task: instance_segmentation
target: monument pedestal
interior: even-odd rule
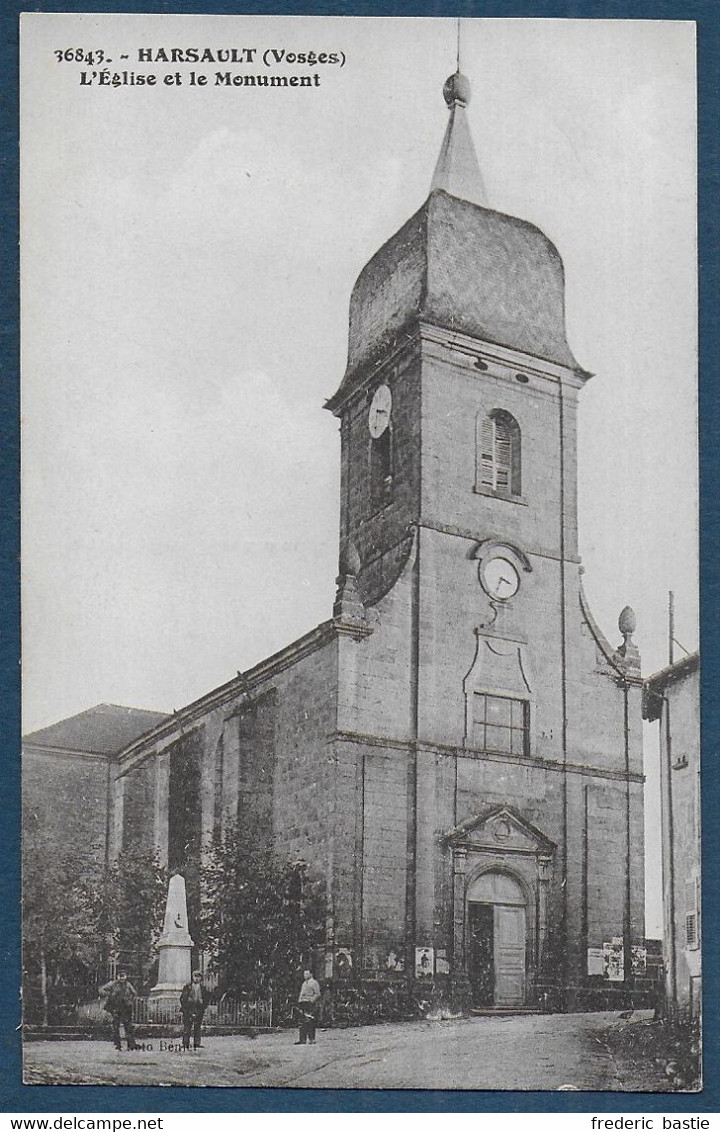
[[[148,996],[148,1021],[176,1021],[179,1012],[182,987],[191,981],[191,957],[193,942],[188,931],[185,884],[183,877],[177,874],[170,879],[163,931],[158,944],[159,958],[158,980]]]

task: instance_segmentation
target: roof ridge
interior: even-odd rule
[[[149,708],[140,708],[129,705],[118,704],[107,701],[104,701],[94,707],[86,710],[95,710],[99,707],[107,707],[116,708],[120,710],[157,715],[170,715],[173,713],[159,709]]]

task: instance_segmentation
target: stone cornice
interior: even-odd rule
[[[33,755],[49,756],[53,758],[62,757],[69,759],[79,759],[107,764],[113,761],[118,756],[110,753],[81,750],[73,748],[38,744],[22,741],[22,756]]]
[[[365,363],[351,374],[347,373],[336,393],[325,401],[324,408],[338,415],[359,395],[364,395],[369,385],[376,383],[387,370],[398,364],[400,358],[419,340],[423,343],[440,346],[476,359],[480,354],[489,361],[520,370],[536,377],[556,383],[562,382],[579,390],[593,376],[590,372],[561,365],[533,355],[457,331],[450,331],[438,325],[413,317],[398,332],[395,344],[379,358]]]
[[[440,844],[449,844],[452,850],[479,851],[486,853],[494,853],[503,858],[510,855],[529,857],[545,856],[552,857],[552,851],[545,849],[536,849],[529,847],[519,847],[502,844],[491,845],[474,841],[469,838],[460,838],[451,840],[447,837],[442,836],[437,839]]]
[[[434,531],[469,541],[479,543],[490,539],[505,544],[507,539],[493,531],[483,530],[485,532],[473,531],[440,522],[431,516],[423,517],[415,524],[420,528]],[[529,557],[536,557],[558,562],[561,560],[560,555],[544,550],[528,546],[524,543],[522,552]],[[575,565],[580,565],[581,559],[576,556],[566,557],[565,562]]]
[[[590,372],[579,368],[575,369],[528,353],[492,342],[488,340],[475,338],[458,331],[452,331],[437,325],[422,321],[419,323],[420,335],[423,342],[433,343],[456,352],[466,353],[474,359],[481,353],[484,360],[521,370],[536,377],[560,381],[579,389],[593,376]]]
[[[498,819],[504,819],[518,833],[525,837],[527,843],[523,846],[503,846],[503,852],[508,850],[516,852],[551,855],[557,846],[543,833],[519,814],[512,806],[495,806],[479,814],[472,814],[462,822],[441,835],[440,840],[455,844],[459,847],[471,847],[478,848],[480,844],[478,837],[482,838],[482,829]],[[498,849],[497,844],[488,843],[488,847]],[[470,838],[473,833],[477,836]]]
[[[597,766],[526,756],[494,753],[467,746],[443,744],[420,740],[416,742],[397,738],[377,736],[341,730],[337,730],[328,735],[328,743],[345,742],[372,747],[396,749],[407,753],[422,752],[434,753],[443,756],[454,756],[482,761],[495,762],[506,764],[527,766],[559,773],[563,772],[618,781],[644,782],[644,775],[632,772],[628,775],[624,770],[613,770]]]
[[[328,743],[341,742],[346,742],[384,748],[390,748],[409,752],[413,750],[415,745],[411,741],[383,736],[376,736],[344,730],[336,730],[328,735],[327,739]]]

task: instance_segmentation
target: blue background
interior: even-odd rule
[[[720,357],[720,202],[718,195],[720,132],[720,0],[455,0],[348,2],[251,2],[136,0],[109,3],[102,0],[40,0],[35,4],[5,0],[0,21],[2,56],[0,115],[0,156],[2,176],[0,250],[3,293],[0,319],[0,732],[2,758],[0,884],[0,998],[3,1008],[0,1026],[0,1111],[78,1113],[131,1112],[524,1112],[720,1112],[720,969],[718,945],[720,923],[718,826],[714,819],[718,804],[718,675],[720,632],[717,628],[720,551],[718,517],[718,445],[720,400],[715,375]],[[97,1087],[87,1086],[23,1086],[21,1080],[20,1001],[20,785],[19,516],[18,147],[18,15],[22,11],[321,15],[695,20],[698,28],[699,101],[700,315],[701,621],[703,764],[703,841],[704,1091],[697,1095],[617,1093],[486,1092]]]

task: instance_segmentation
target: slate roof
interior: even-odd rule
[[[443,91],[450,115],[427,201],[372,257],[357,279],[351,298],[347,371],[338,390],[325,404],[333,413],[363,380],[362,374],[413,332],[419,322],[435,325],[567,367],[587,377],[575,359],[567,342],[565,323],[564,268],[556,247],[537,226],[487,207],[486,194],[465,110],[470,94],[469,82],[458,72],[447,80]]]
[[[643,717],[652,723],[660,717],[663,699],[668,686],[685,679],[697,671],[699,667],[699,653],[696,651],[667,666],[648,677],[645,682],[643,702]]]
[[[417,321],[442,327],[583,372],[571,352],[566,336],[563,262],[556,248],[539,228],[523,220],[477,205],[435,188],[422,208],[374,255],[359,276],[351,296],[348,365],[339,390],[326,404],[333,411],[345,393],[351,390],[360,371],[392,348]]]
[[[168,714],[110,704],[101,704],[59,722],[26,735],[23,740],[28,745],[111,755],[117,754],[127,745],[168,718]]]

